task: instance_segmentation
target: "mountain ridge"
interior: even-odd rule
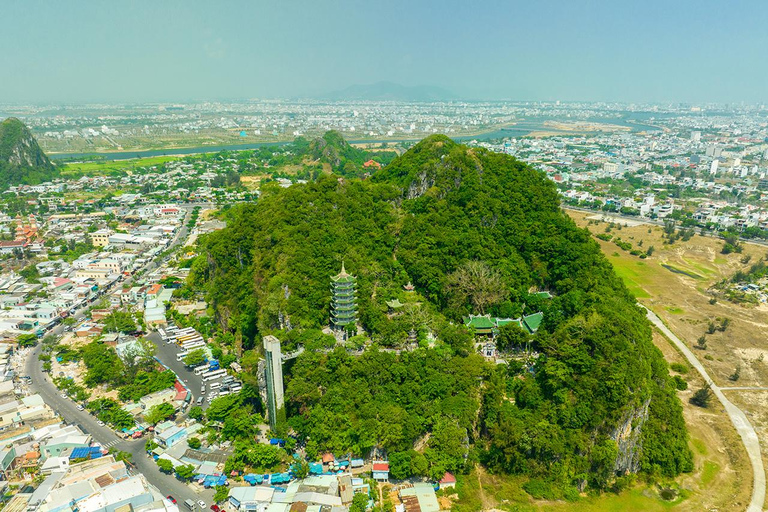
[[[0,122],[0,186],[4,187],[23,184],[35,184],[52,179],[58,175],[57,169],[41,149],[32,133],[21,120],[14,117],[10,117]]]

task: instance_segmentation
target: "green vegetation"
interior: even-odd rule
[[[201,364],[205,361],[206,357],[204,349],[197,349],[190,352],[185,356],[183,361],[186,366],[192,367],[197,366]]]
[[[136,331],[137,326],[132,313],[123,311],[114,311],[104,318],[104,332],[113,332],[130,333]]]
[[[632,423],[642,449],[637,453],[641,471],[655,477],[671,477],[693,468],[680,402],[662,356],[652,343],[650,325],[587,231],[578,229],[560,209],[556,189],[543,175],[506,155],[461,146],[442,136],[431,136],[365,181],[326,176],[308,184],[285,189],[266,184],[258,203],[233,207],[226,212],[227,228],[200,238],[200,255],[192,265],[188,286],[205,293],[224,347],[245,352],[242,361],[247,370],[254,371],[258,336],[270,333],[306,349],[286,371],[286,420],[276,430],[294,429],[312,457],[324,451],[363,454],[376,446],[394,456],[396,473],[439,477],[445,471],[467,473],[477,461],[498,474],[517,474],[526,479],[525,489],[532,495],[558,499],[575,497],[579,488],[609,489],[626,468],[615,467],[619,448],[612,436],[616,427],[649,405],[646,420]],[[542,311],[544,320],[534,337],[506,331],[502,348],[525,345],[538,355],[527,364],[491,365],[475,352],[472,335],[460,323],[464,315],[483,312],[503,318],[519,316],[521,312]],[[339,272],[342,260],[358,280],[359,325],[371,337],[372,347],[355,357],[318,331],[329,323],[330,276]],[[253,431],[240,395],[217,398],[206,413],[209,421],[224,421],[223,436],[243,440]],[[248,451],[251,445],[237,444],[227,470],[269,464]],[[419,348],[397,354],[380,348],[404,347],[413,332]],[[544,301],[529,293],[531,289],[549,289],[555,297]],[[391,314],[387,302],[396,299],[405,306]],[[402,289],[410,281],[417,287],[413,293]],[[281,330],[289,318],[291,333]]]
[[[707,408],[711,401],[713,394],[711,390],[710,385],[708,385],[697,390],[691,398],[690,401],[693,404],[703,408]]]
[[[171,417],[175,414],[175,410],[173,406],[167,403],[161,403],[151,407],[144,415],[145,421],[151,425],[155,425]]]
[[[118,397],[123,401],[135,401],[147,394],[173,386],[177,376],[170,370],[158,371],[156,362],[153,357],[154,345],[147,340],[139,339],[136,349],[127,351],[123,359],[119,358],[113,348],[98,340],[92,342],[82,348],[76,356],[81,358],[87,369],[84,380],[85,384],[90,387],[105,383],[110,387],[119,390]]]
[[[8,118],[0,123],[0,189],[5,189],[11,186],[23,184],[36,184],[53,179],[58,175],[58,171],[42,151],[34,137],[26,126],[16,118]]]
[[[167,459],[157,459],[157,464],[160,470],[164,473],[169,474],[173,472],[173,465],[171,461]]]
[[[89,402],[86,408],[101,420],[117,429],[130,428],[134,426],[135,422],[132,416],[126,411],[122,409],[117,401],[107,398],[100,398]]]

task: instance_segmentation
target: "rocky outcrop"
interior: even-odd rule
[[[617,446],[618,452],[614,468],[615,474],[620,475],[631,473],[636,473],[640,470],[641,438],[642,428],[648,416],[648,411],[650,403],[650,397],[639,407],[628,412],[619,423],[611,435]]]

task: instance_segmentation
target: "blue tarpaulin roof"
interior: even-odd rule
[[[264,476],[257,474],[248,474],[243,477],[243,480],[247,482],[251,485],[261,484],[264,480]]]
[[[70,460],[84,458],[99,458],[101,455],[101,449],[98,447],[75,447],[70,455]]]

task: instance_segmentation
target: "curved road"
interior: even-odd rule
[[[198,495],[191,487],[172,476],[161,472],[153,459],[145,451],[145,439],[130,440],[119,437],[108,427],[98,425],[98,420],[86,411],[78,411],[75,403],[69,399],[62,397],[60,392],[42,370],[38,357],[43,346],[39,344],[28,354],[25,364],[25,374],[31,377],[30,390],[41,395],[45,403],[58,413],[65,422],[76,425],[84,432],[88,434],[104,448],[113,448],[130,453],[133,468],[144,475],[150,483],[157,487],[164,496],[173,495],[180,507],[185,499],[191,499],[196,502],[201,499],[208,504],[213,503],[213,490],[202,490]],[[169,247],[169,249],[185,240],[189,231],[186,224],[190,212],[194,206],[206,206],[206,203],[180,205],[186,212],[180,228]],[[154,270],[170,257],[166,257],[163,261],[150,261],[142,270],[148,272]],[[56,336],[63,334],[64,326],[60,323],[47,333]],[[81,320],[90,303],[72,315],[77,321]],[[119,284],[124,286],[131,283],[133,276]],[[109,289],[104,289],[99,295],[106,293]]]
[[[645,307],[647,312],[646,316],[661,332],[669,338],[704,379],[723,406],[741,438],[750,460],[753,473],[753,487],[751,500],[746,512],[762,512],[766,494],[766,478],[758,436],[744,412],[727,399],[721,390],[708,375],[704,367],[698,360],[695,355],[675,334],[670,331],[657,315]]]
[[[130,453],[132,457],[131,461],[137,471],[143,474],[151,484],[158,488],[164,496],[171,495],[181,504],[185,499],[191,499],[195,501],[202,499],[208,504],[213,503],[213,490],[205,490],[200,494],[196,494],[191,487],[172,476],[162,473],[155,462],[145,451],[145,439],[129,440],[119,437],[108,427],[98,425],[98,420],[92,415],[86,411],[77,410],[75,402],[67,398],[63,398],[59,391],[42,370],[42,365],[37,361],[42,345],[38,345],[29,354],[26,362],[25,373],[32,378],[31,391],[41,394],[45,403],[53,409],[69,424],[77,425],[86,433],[91,435],[93,439],[107,449],[113,448]]]

